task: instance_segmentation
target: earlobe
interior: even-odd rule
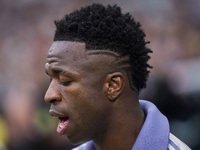
[[[121,94],[124,88],[125,82],[125,78],[123,74],[119,72],[115,72],[115,73],[108,74],[106,78],[106,93],[108,97],[108,98],[110,101],[114,101],[117,100],[117,99]]]

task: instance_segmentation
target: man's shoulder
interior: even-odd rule
[[[170,133],[169,137],[168,150],[191,150],[187,145],[177,138],[177,137]],[[94,141],[91,141],[87,142],[71,150],[95,150],[95,148],[93,142]]]
[[[170,150],[191,150],[188,146],[175,136],[174,135],[170,133],[169,137],[169,141],[168,148]]]

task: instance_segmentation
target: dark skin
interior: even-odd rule
[[[45,101],[51,104],[50,114],[57,117],[63,117],[67,116],[69,120],[66,130],[64,134],[72,144],[78,144],[92,140],[93,140],[97,150],[106,150],[110,149],[121,150],[131,150],[144,122],[145,116],[138,102],[138,93],[132,90],[129,85],[129,81],[124,71],[117,63],[117,58],[118,54],[110,51],[110,55],[102,54],[92,54],[97,50],[85,50],[85,43],[65,41],[55,41],[52,45],[48,53],[45,68],[47,73],[50,77],[51,82],[45,96]]]

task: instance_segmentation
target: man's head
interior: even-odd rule
[[[136,113],[137,107],[133,101],[136,97],[138,91],[146,86],[146,82],[149,71],[147,69],[149,66],[147,62],[149,58],[148,53],[152,51],[145,47],[146,43],[144,40],[145,35],[141,29],[139,24],[134,21],[129,14],[123,15],[119,7],[115,6],[111,6],[105,7],[99,4],[93,4],[93,5],[83,8],[68,15],[63,19],[55,22],[57,28],[53,43],[47,55],[47,62],[45,66],[47,73],[50,77],[51,82],[49,87],[45,96],[45,101],[51,103],[50,114],[59,118],[59,123],[57,131],[61,135],[65,134],[71,143],[78,143],[90,140],[94,140],[102,141],[115,127],[119,125],[125,116],[122,115],[122,112],[128,113],[129,107]]]
[[[67,15],[61,20],[55,22],[57,29],[55,34],[54,41],[73,41],[82,42],[86,44],[86,51],[93,50],[102,50],[112,51],[118,53],[120,57],[129,56],[118,64],[121,65],[125,65],[124,70],[126,70],[128,76],[130,81],[131,88],[140,91],[141,89],[146,87],[146,83],[149,73],[148,68],[152,68],[146,63],[149,59],[148,53],[152,51],[146,47],[145,36],[144,32],[140,28],[140,23],[134,21],[130,14],[122,14],[121,9],[117,6],[109,6],[105,7],[99,4],[94,4],[87,7],[82,8],[78,11],[75,11]],[[101,54],[101,51],[99,51],[96,53]]]

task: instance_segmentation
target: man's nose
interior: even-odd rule
[[[53,103],[61,100],[61,98],[58,88],[58,84],[56,80],[54,79],[53,79],[50,84],[47,90],[44,98],[47,103]]]

